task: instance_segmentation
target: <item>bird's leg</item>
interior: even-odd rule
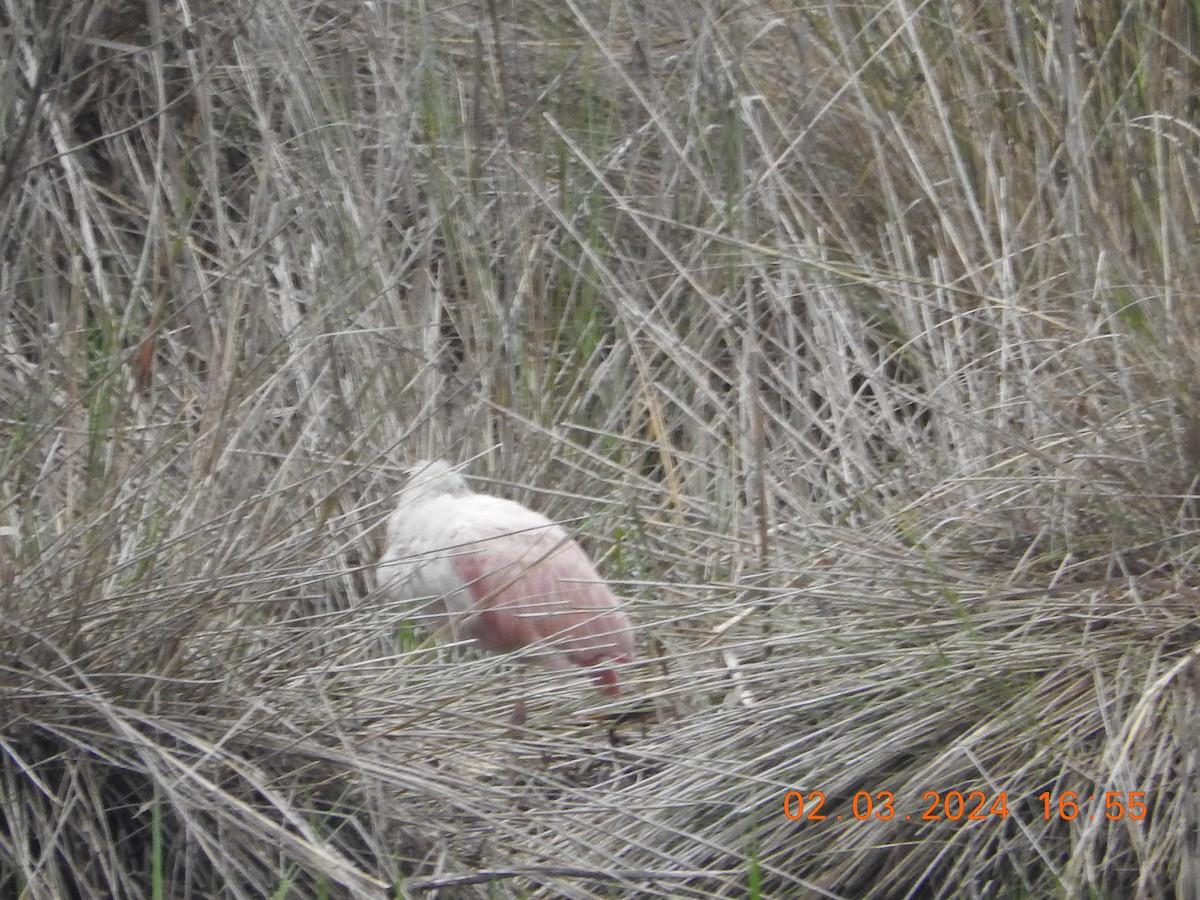
[[[515,743],[526,723],[527,717],[527,707],[524,699],[518,699],[514,704],[509,719],[510,727],[508,732],[511,740]],[[508,772],[505,778],[505,785],[510,788],[516,785],[519,777],[520,767],[520,756],[515,746],[507,752],[508,760]]]
[[[528,713],[527,705],[523,698],[518,700],[514,703],[512,712],[510,716],[510,722],[515,728],[519,729],[524,727],[527,721]]]

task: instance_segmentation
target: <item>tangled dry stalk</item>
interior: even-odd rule
[[[443,5],[406,2],[5,0],[0,5],[0,573],[0,897],[759,896],[1196,896],[1200,888],[1200,577],[1197,542],[1200,127],[1195,5],[984,4],[671,0],[647,5],[572,0]],[[627,699],[599,699],[582,684],[435,647],[375,591],[372,569],[404,461],[442,455],[466,461],[486,486],[567,522],[630,603],[642,656]],[[513,697],[529,695],[528,724],[508,722]]]

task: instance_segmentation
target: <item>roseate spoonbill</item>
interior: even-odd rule
[[[619,678],[611,664],[632,662],[635,654],[630,621],[581,547],[559,525],[514,501],[474,492],[449,464],[439,460],[416,463],[388,521],[386,547],[379,563],[379,583],[394,599],[423,602],[420,610],[458,639],[469,640],[491,652],[518,652],[523,658],[536,659],[558,672],[575,667],[590,669],[593,680],[608,694],[620,693]]]

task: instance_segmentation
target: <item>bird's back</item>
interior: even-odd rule
[[[568,538],[562,528],[545,517],[513,501],[482,494],[471,493],[460,496],[441,494],[407,504],[402,502],[389,518],[385,556],[395,551],[399,556],[434,552],[450,548],[467,547],[496,538],[514,534],[540,535],[554,532],[556,537]]]

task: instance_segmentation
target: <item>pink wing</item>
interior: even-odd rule
[[[579,545],[556,529],[499,536],[482,542],[472,548],[463,547],[454,558],[454,566],[473,599],[477,611],[463,622],[463,631],[487,650],[502,652],[539,648],[551,666],[561,668],[567,663],[589,668],[605,661],[631,662],[634,652],[631,624]],[[602,686],[615,690],[616,673],[606,669],[594,675]]]

